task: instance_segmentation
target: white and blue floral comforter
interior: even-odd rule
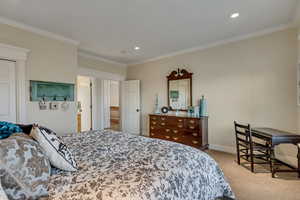
[[[78,172],[67,172],[59,171],[51,177],[49,185],[49,197],[46,199],[55,200],[160,200],[209,200],[234,198],[234,195],[222,172],[215,161],[207,154],[197,149],[183,145],[171,142],[109,131],[92,131],[80,134],[71,134],[62,138],[74,155],[77,161],[79,168]]]

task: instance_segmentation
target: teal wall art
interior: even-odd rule
[[[74,101],[74,89],[75,85],[73,84],[66,83],[50,82],[38,81],[30,80],[30,101],[40,101],[44,100],[45,101]]]

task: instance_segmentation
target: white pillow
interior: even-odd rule
[[[0,200],[8,200],[8,199],[2,187],[1,182],[0,180]]]
[[[67,147],[56,135],[53,131],[44,127],[38,126],[34,126],[31,131],[30,136],[34,138],[40,145],[44,151],[45,155],[49,158],[50,162],[54,167],[67,171],[76,171],[77,169],[77,165],[74,158],[70,151]]]

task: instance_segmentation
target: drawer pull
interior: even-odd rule
[[[178,119],[178,122],[182,122],[183,120],[182,119]]]
[[[167,129],[164,131],[169,132],[170,132],[170,129]]]
[[[177,141],[178,139],[178,137],[173,137],[173,140]]]
[[[156,125],[158,123],[156,122],[152,122],[153,125]]]
[[[150,119],[155,120],[156,120],[156,117],[153,117]]]
[[[182,125],[178,125],[179,128],[182,128],[184,126]]]
[[[154,133],[150,133],[151,137],[152,136],[156,135]]]
[[[198,136],[198,133],[193,133],[192,135],[196,137]]]
[[[160,119],[164,121],[166,119],[163,117]]]
[[[166,139],[170,139],[170,136],[165,136]]]
[[[193,124],[196,122],[194,120],[190,120],[190,123]]]
[[[195,127],[193,126],[188,127],[191,129],[195,129]]]
[[[198,144],[200,142],[193,140],[192,143],[194,144]]]
[[[163,126],[167,125],[165,123],[161,123],[162,127]]]
[[[178,130],[173,130],[174,133],[178,133]]]
[[[151,126],[151,129],[154,130],[154,127]]]

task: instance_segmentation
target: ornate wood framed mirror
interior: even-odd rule
[[[192,104],[192,77],[193,73],[189,73],[187,70],[183,69],[177,69],[177,71],[175,70],[171,72],[169,76],[167,76],[168,86],[168,105],[172,111],[173,110],[187,111],[188,107],[193,105]]]

